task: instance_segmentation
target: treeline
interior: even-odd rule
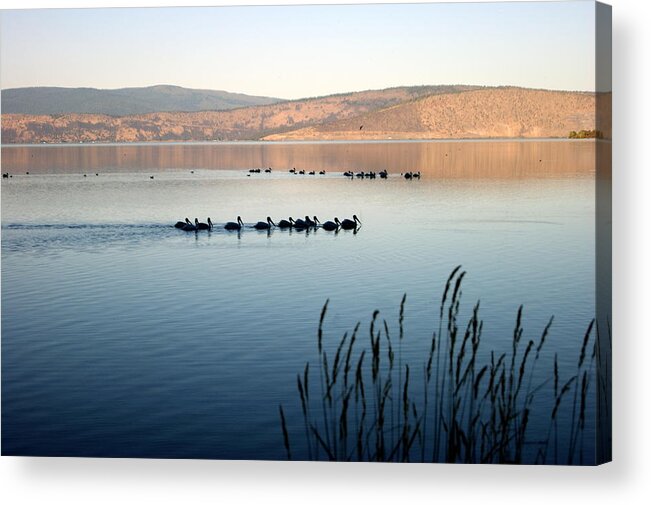
[[[570,131],[568,138],[573,139],[580,139],[599,138],[603,138],[603,133],[598,130],[582,130],[578,131]]]

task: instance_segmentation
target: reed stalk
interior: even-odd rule
[[[546,358],[545,344],[551,332],[552,316],[537,340],[525,338],[524,307],[518,307],[509,349],[501,353],[497,348],[480,353],[484,330],[479,301],[474,305],[466,323],[460,326],[462,283],[466,273],[458,265],[447,279],[439,307],[438,331],[433,332],[422,368],[403,362],[402,349],[407,317],[406,294],[401,299],[398,320],[397,357],[387,321],[375,310],[370,321],[368,346],[357,345],[359,323],[334,345],[324,343],[324,324],[329,302],[323,305],[317,333],[317,350],[320,393],[314,396],[310,390],[310,374],[315,372],[308,362],[297,378],[304,444],[292,447],[284,412],[280,406],[281,427],[287,459],[297,455],[296,447],[306,447],[300,459],[346,461],[417,461],[483,463],[548,463],[583,464],[585,437],[591,418],[587,416],[596,373],[597,394],[601,396],[608,386],[598,372],[603,360],[600,346],[605,339],[593,330],[594,321],[590,323],[581,343],[576,369],[570,377],[562,378],[557,354]],[[531,434],[531,419],[549,419],[545,433]],[[539,364],[545,359],[554,362],[548,377],[538,377]],[[413,370],[422,370],[422,388],[415,387],[421,380],[414,381]],[[592,352],[588,358],[588,345],[592,341]],[[568,449],[562,455],[560,446]],[[549,406],[547,413],[540,409]]]

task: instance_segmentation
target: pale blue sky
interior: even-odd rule
[[[456,4],[338,5],[317,6],[107,9],[63,9],[2,11],[0,85],[3,89],[26,86],[49,86],[113,88],[167,84],[287,98],[294,98],[403,85],[438,84],[512,85],[563,90],[594,90],[594,3],[588,1]]]

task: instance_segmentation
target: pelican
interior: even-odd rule
[[[186,216],[185,221],[179,221],[173,226],[176,228],[182,229],[183,228],[188,224],[192,224]]]
[[[329,231],[334,231],[338,229],[340,225],[340,223],[337,217],[334,217],[334,222],[332,221],[327,221],[325,222],[321,225],[324,230]]]
[[[340,224],[341,228],[345,230],[349,230],[357,228],[358,224],[361,225],[361,222],[356,215],[353,215],[353,220],[348,219],[344,219]]]
[[[226,230],[241,230],[243,223],[240,216],[237,217],[237,222],[227,222],[224,226]]]
[[[301,219],[298,219],[293,222],[294,229],[295,228],[300,229],[304,229],[308,227],[309,226],[305,221]]]
[[[254,226],[255,229],[260,230],[267,230],[271,229],[272,226],[276,226],[269,216],[266,219],[266,223],[265,221],[261,221],[257,222]]]
[[[195,217],[195,225],[198,230],[211,230],[213,226],[213,225],[211,220],[209,216],[207,219],[207,223],[208,224],[199,222]]]
[[[286,228],[290,228],[294,225],[294,221],[292,217],[289,217],[288,221],[284,219],[280,220],[276,227],[278,227],[282,229]]]
[[[191,224],[193,223],[189,222],[182,228],[185,231],[197,231],[198,229],[196,224]],[[198,223],[198,220],[195,219],[195,223]]]

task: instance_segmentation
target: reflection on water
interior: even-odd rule
[[[595,165],[595,141],[476,141],[424,142],[288,143],[171,144],[32,146],[2,146],[3,170],[20,173],[30,170],[36,173],[69,173],[74,172],[154,170],[183,168],[230,169],[248,169],[254,167],[270,167],[285,171],[295,167],[313,170],[321,170],[341,172],[349,170],[379,171],[386,170],[391,173],[421,171],[424,175],[439,178],[466,178],[545,177],[571,174],[593,174]]]
[[[284,457],[277,407],[282,402],[290,422],[302,422],[294,375],[313,357],[316,326],[323,303],[330,298],[324,343],[331,347],[360,320],[363,329],[378,308],[395,335],[399,302],[406,291],[404,359],[419,364],[429,347],[442,285],[453,267],[461,263],[468,272],[463,293],[465,316],[473,302],[481,298],[486,350],[509,344],[518,305],[524,304],[525,339],[538,337],[551,315],[556,316],[547,345],[563,367],[572,367],[586,326],[594,315],[594,142],[440,142],[428,143],[188,146],[183,145],[3,148],[3,170],[17,174],[2,182],[2,449],[5,454],[75,455],[271,459]],[[265,219],[309,216],[322,220],[359,216],[362,224],[357,233],[289,230],[255,231],[250,225]],[[393,173],[418,169],[428,176],[410,182],[396,175],[385,180],[348,180],[333,171],[386,169]],[[215,222],[214,232],[187,233],[171,226],[186,217]],[[294,176],[281,169],[294,166],[328,169],[326,176]],[[241,215],[246,225],[241,233],[224,231],[223,224]],[[245,168],[271,165],[275,172],[248,177]],[[591,442],[586,439],[585,454],[592,454]],[[152,181],[148,171],[160,169]]]

